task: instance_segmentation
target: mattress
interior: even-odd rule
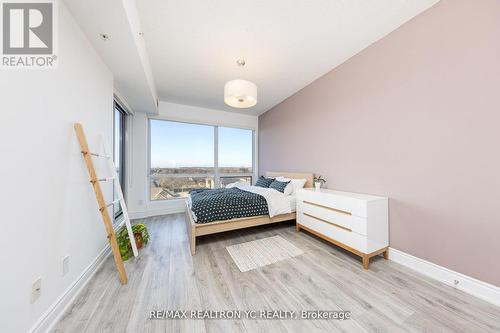
[[[292,195],[290,195],[286,196],[286,200],[287,200],[290,207],[291,212],[295,212],[296,210],[296,204],[297,200],[296,199],[296,195],[294,194]]]

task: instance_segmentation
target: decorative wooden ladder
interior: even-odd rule
[[[90,151],[82,125],[75,122],[74,127],[81,149],[82,154],[90,177],[90,181],[92,185],[107,234],[108,239],[113,253],[114,259],[119,275],[120,283],[127,284],[127,276],[116,238],[115,229],[119,228],[125,224],[127,229],[134,256],[137,257],[138,252],[129,217],[119,179],[112,157],[104,150],[104,154],[94,153]],[[92,157],[106,158],[112,177],[110,178],[98,178],[94,165]],[[105,181],[113,181],[114,192],[118,199],[108,204],[106,204],[101,188],[100,183]],[[113,225],[108,208],[114,205],[119,202],[123,213],[123,219],[118,225]]]

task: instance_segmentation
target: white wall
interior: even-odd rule
[[[99,58],[65,7],[64,2],[59,2],[59,68],[51,70],[0,71],[0,153],[3,159],[0,164],[1,184],[0,197],[2,218],[0,294],[0,327],[2,332],[27,332],[47,312],[106,246],[106,236],[73,129],[73,122],[83,122],[91,148],[99,147],[99,136],[103,136],[110,143],[112,139],[112,119],[113,85],[112,75]],[[38,277],[42,278],[42,296],[34,303],[30,304],[31,283]],[[70,273],[62,277],[62,257],[70,255]],[[108,198],[111,194],[109,186],[105,191]]]
[[[138,112],[132,117],[131,131],[130,135],[132,143],[132,150],[129,155],[131,158],[132,169],[129,174],[128,203],[128,207],[133,218],[164,214],[169,213],[184,211],[184,199],[177,199],[162,201],[150,202],[148,196],[148,187],[149,183],[148,176],[149,169],[148,162],[148,117],[150,116],[156,119],[163,119],[206,124],[252,129],[256,131],[256,140],[258,136],[258,117],[223,111],[166,102],[161,101],[159,105],[159,115],[153,116]],[[255,159],[258,156],[257,151],[254,152]],[[256,141],[255,147],[257,150],[258,145]],[[255,161],[255,167],[259,164]]]

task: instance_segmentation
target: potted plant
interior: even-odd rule
[[[117,240],[121,256],[124,261],[128,260],[133,254],[131,244],[126,226],[123,226],[117,233]],[[143,224],[132,224],[132,230],[136,243],[137,249],[143,248],[142,246],[147,244],[149,240],[149,235],[146,226]]]
[[[322,184],[326,183],[326,180],[320,175],[316,176],[315,175],[314,180],[315,188],[318,192],[321,188]]]

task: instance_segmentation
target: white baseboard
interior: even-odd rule
[[[32,327],[29,331],[31,333],[37,333],[48,332],[59,320],[66,310],[72,303],[79,293],[91,279],[98,269],[104,262],[107,257],[111,254],[111,249],[109,245],[103,249],[90,265],[86,267],[82,273],[64,292],[41,317]]]
[[[500,307],[500,287],[495,286],[490,284],[465,275],[411,255],[393,248],[390,248],[390,252],[389,259],[432,278],[448,285],[477,297]]]
[[[179,208],[175,207],[175,208],[160,209],[141,211],[129,212],[129,215],[130,219],[135,219],[146,218],[156,216],[174,214],[186,212],[184,208]]]

